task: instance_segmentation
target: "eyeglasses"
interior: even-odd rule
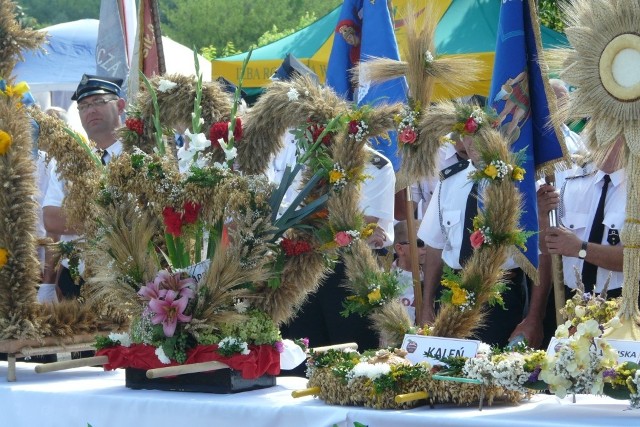
[[[89,102],[80,104],[79,103],[77,107],[79,112],[83,112],[86,111],[91,108],[96,107],[96,108],[101,107],[112,101],[116,101],[118,99],[108,99],[102,98],[100,99],[94,100],[93,102]]]
[[[416,243],[418,248],[424,248],[425,246],[425,242],[421,239],[417,239]],[[402,241],[404,242],[399,242],[399,244],[404,245],[406,245],[410,243],[407,241]]]

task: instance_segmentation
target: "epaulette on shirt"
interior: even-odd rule
[[[381,169],[388,164],[389,161],[384,157],[376,154],[373,154],[371,157],[370,163],[374,166],[379,169]]]
[[[444,180],[466,169],[469,164],[469,160],[460,160],[460,161],[444,169],[440,172],[441,180]]]

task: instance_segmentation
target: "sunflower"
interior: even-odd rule
[[[625,137],[628,147],[640,155],[640,130],[637,123],[640,112],[640,38],[638,33],[640,18],[640,0],[575,0],[566,4],[564,12],[567,20],[566,35],[574,49],[558,52],[564,56],[564,69],[561,74],[562,79],[576,88],[571,94],[569,106],[569,117],[578,118],[591,117],[588,130],[590,148],[598,152],[608,148],[621,134]]]

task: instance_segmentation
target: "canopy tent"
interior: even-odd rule
[[[43,109],[53,105],[67,108],[70,104],[70,97],[84,73],[95,74],[96,70],[96,49],[99,21],[94,19],[84,19],[50,26],[40,30],[48,34],[48,42],[43,46],[47,52],[37,51],[24,53],[24,61],[17,64],[14,70],[15,81],[26,81]],[[162,37],[163,48],[166,61],[167,73],[177,73],[189,75],[195,75],[195,68],[192,50],[166,37]],[[200,68],[205,80],[211,80],[210,62],[199,55]]]
[[[401,55],[406,43],[403,17],[410,2],[417,14],[422,15],[427,1],[436,2],[436,9],[440,18],[436,31],[436,48],[438,54],[468,54],[482,61],[485,65],[483,75],[467,91],[467,95],[475,94],[488,95],[490,85],[501,2],[494,0],[394,0],[395,17],[394,24]],[[333,11],[312,24],[282,39],[253,51],[244,76],[243,87],[251,94],[259,93],[262,87],[269,83],[269,78],[280,65],[283,59],[289,52],[309,67],[320,77],[322,83],[325,79],[327,63],[333,42],[334,32],[340,13],[340,6]],[[237,85],[243,61],[247,53],[212,60],[212,69],[213,77],[223,76]],[[545,27],[541,27],[543,47],[569,46],[565,36]],[[436,91],[436,95],[445,96],[441,89]]]

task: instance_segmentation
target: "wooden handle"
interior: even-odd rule
[[[301,390],[293,390],[291,394],[293,398],[298,398],[306,396],[315,395],[319,394],[321,390],[320,387],[311,387],[313,388],[309,388]]]
[[[337,350],[350,349],[357,350],[358,346],[357,343],[345,343],[341,344],[331,345],[329,346],[317,347],[310,350],[310,351],[317,352],[325,352],[329,350]]]
[[[57,371],[81,367],[85,367],[99,365],[103,365],[108,363],[108,356],[96,356],[94,357],[90,357],[84,358],[50,363],[37,365],[35,368],[35,373],[44,373]]]
[[[421,392],[416,392],[398,395],[396,395],[395,400],[395,402],[399,404],[414,401],[416,400],[427,399],[429,395],[426,391],[419,391]]]
[[[150,379],[194,373],[204,372],[228,368],[229,366],[223,363],[215,361],[197,363],[166,367],[147,370],[146,377]]]

